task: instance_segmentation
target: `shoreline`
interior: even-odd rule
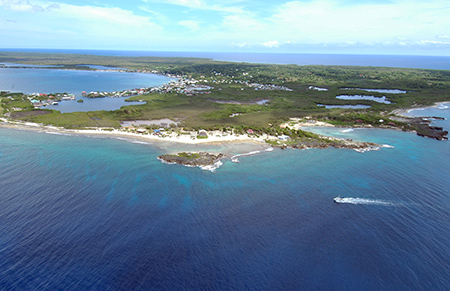
[[[68,129],[52,126],[47,126],[35,123],[26,122],[26,123],[6,121],[6,120],[0,118],[0,127],[5,128],[13,128],[25,130],[46,132],[47,133],[51,133],[51,131],[73,135],[98,136],[121,137],[135,138],[136,139],[149,141],[172,142],[183,144],[196,145],[202,144],[211,145],[226,143],[246,143],[265,144],[264,137],[254,138],[249,137],[246,135],[230,135],[222,137],[218,137],[210,136],[206,139],[191,139],[191,137],[187,135],[182,135],[177,137],[171,136],[162,137],[151,134],[142,134],[127,132],[119,130],[101,130],[101,128],[84,130]]]
[[[151,134],[142,135],[144,134],[127,132],[119,130],[101,130],[100,128],[83,130],[68,129],[52,126],[47,126],[35,123],[10,121],[0,118],[0,128],[5,128],[28,131],[40,132],[50,134],[54,134],[72,136],[79,136],[105,138],[109,138],[122,140],[134,143],[148,144],[158,146],[165,146],[159,148],[170,151],[172,147],[176,148],[180,146],[190,148],[218,146],[226,147],[231,155],[237,154],[232,151],[233,145],[246,145],[250,148],[257,150],[271,148],[271,146],[264,141],[264,137],[250,137],[246,135],[231,135],[220,137],[210,136],[206,139],[193,139],[188,135],[182,135],[177,138],[176,136],[170,136],[162,137]]]
[[[68,129],[54,126],[28,122],[14,121],[8,120],[4,118],[0,118],[0,127],[23,130],[37,131],[52,134],[53,131],[56,134],[60,134],[103,137],[113,138],[127,140],[131,142],[161,143],[165,143],[195,146],[201,145],[210,146],[214,146],[228,144],[237,144],[241,143],[248,144],[252,144],[261,148],[261,146],[265,149],[273,147],[265,141],[275,137],[265,135],[258,137],[251,137],[247,135],[234,135],[234,134],[214,136],[211,132],[207,138],[193,138],[188,134],[164,136],[164,137],[152,134],[145,134],[128,132],[118,129],[104,129],[100,128],[90,129]],[[402,117],[413,118],[405,114],[413,110],[432,108],[443,106],[450,106],[450,100],[443,102],[438,102],[430,106],[395,109],[389,113]],[[303,122],[296,125],[297,128],[306,127],[314,127],[318,126],[335,127],[341,127],[323,122]],[[284,127],[289,123],[285,123]]]
[[[117,130],[113,131],[103,131],[99,129],[93,130],[74,130],[51,126],[45,126],[40,124],[25,122],[13,122],[0,118],[0,128],[3,128],[22,131],[28,131],[67,136],[76,136],[92,138],[106,138],[119,140],[130,143],[141,144],[155,147],[162,150],[167,154],[171,154],[182,151],[207,151],[211,153],[224,154],[217,162],[212,165],[198,167],[203,170],[213,172],[221,166],[225,160],[233,162],[236,156],[248,156],[255,153],[261,154],[273,151],[273,147],[262,140],[245,136],[229,136],[228,139],[219,139],[213,136],[214,140],[200,139],[191,140],[189,136],[179,139],[172,137],[159,137],[151,135],[145,135],[134,133],[125,132]],[[155,157],[163,163],[170,164],[160,160],[161,159]]]
[[[450,101],[443,101],[441,102],[437,102],[432,105],[428,106],[414,107],[408,108],[404,108],[396,109],[390,112],[390,114],[392,114],[403,117],[411,118],[414,116],[405,115],[408,113],[409,113],[414,110],[419,110],[433,108],[439,107],[442,105],[446,106],[450,106]]]
[[[70,129],[28,122],[12,121],[0,117],[0,127],[14,129],[41,132],[51,134],[94,137],[111,138],[128,141],[133,143],[154,144],[167,152],[174,151],[170,148],[175,148],[180,149],[180,146],[185,149],[191,148],[196,149],[203,147],[218,147],[227,148],[226,157],[237,161],[237,156],[270,151],[275,146],[266,142],[268,140],[279,140],[274,136],[264,135],[256,137],[256,136],[228,134],[226,135],[214,135],[213,132],[209,132],[207,138],[202,138],[192,137],[191,133],[178,135],[173,133],[168,136],[163,136],[152,134],[146,134],[129,132],[118,129],[106,129],[99,128],[82,130],[78,129]],[[365,142],[359,142],[343,139],[339,139],[327,136],[322,137],[333,143],[327,144],[303,143],[288,145],[282,143],[274,148],[290,148],[304,149],[313,148],[326,148],[331,147],[346,148],[356,150],[360,152],[375,149],[378,145]],[[238,148],[243,143],[246,150],[237,152],[232,148]]]

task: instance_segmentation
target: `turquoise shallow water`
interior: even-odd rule
[[[170,289],[347,290],[444,290],[450,285],[450,230],[450,158],[449,143],[419,137],[414,134],[390,130],[361,129],[344,132],[340,129],[328,133],[359,140],[365,140],[395,146],[361,154],[350,150],[279,150],[241,158],[239,165],[228,161],[214,173],[194,168],[161,164],[155,157],[167,150],[177,149],[179,145],[168,148],[163,144],[139,144],[121,140],[57,135],[0,128],[0,286],[7,290],[54,289],[101,290]],[[337,195],[359,199],[347,204],[337,204],[332,201]],[[448,117],[450,111],[443,109],[439,113]]]

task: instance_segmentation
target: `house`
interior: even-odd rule
[[[283,141],[286,141],[290,139],[290,137],[286,135],[280,135],[282,136],[278,136],[278,140],[279,139]]]
[[[254,131],[252,129],[248,129],[247,132],[249,134],[254,134]]]
[[[207,137],[207,131],[205,130],[199,130],[198,135],[200,137]]]

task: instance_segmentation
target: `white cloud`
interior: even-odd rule
[[[42,6],[34,4],[33,4],[28,0],[0,0],[0,7],[2,7],[9,10],[21,12],[44,12],[46,9]]]
[[[417,43],[417,44],[426,46],[429,45],[450,45],[450,42],[437,41],[427,40],[422,40],[418,42]]]
[[[445,34],[443,34],[435,36],[439,39],[450,39],[450,36]]]
[[[222,3],[233,4],[226,1],[214,1],[194,0],[163,0],[165,1],[157,0],[142,0],[146,3],[159,3],[170,4],[184,7],[194,9],[203,10],[207,10],[219,12],[232,13],[242,13],[244,8],[236,6],[225,5]]]
[[[49,4],[51,5],[47,6],[46,10],[58,9],[60,8],[59,4],[55,3],[52,3],[54,4]]]
[[[130,47],[141,48],[153,43],[164,40],[163,28],[159,25],[152,22],[150,17],[136,15],[131,11],[113,7],[78,6],[60,3],[56,6],[49,3],[39,5],[49,8],[44,13],[35,14],[23,13],[31,10],[18,10],[10,15],[12,19],[18,22],[13,28],[0,27],[0,34],[4,35],[9,43],[15,43],[15,47],[47,47],[49,43],[54,46],[89,48],[113,48]]]
[[[251,46],[251,45],[245,42],[241,42],[243,43],[231,43],[231,46],[234,47],[243,48]]]
[[[302,44],[307,45],[341,44],[345,46],[372,46],[387,42],[394,44],[417,43],[423,39],[429,39],[431,35],[438,35],[437,39],[445,39],[450,25],[450,6],[446,0],[423,1],[415,0],[395,0],[379,3],[360,3],[353,5],[341,5],[338,1],[330,0],[313,0],[308,2],[298,1],[290,1],[278,6],[272,13],[265,17],[261,17],[254,13],[238,13],[225,16],[222,23],[223,36],[230,38],[233,43],[247,42],[254,43],[263,43],[265,47],[275,47],[275,43],[267,42],[267,39],[278,39],[277,48],[298,46]]]
[[[273,48],[275,48],[279,47],[279,42],[277,41],[269,41],[262,44],[262,45],[266,47]]]
[[[449,47],[450,7],[447,0],[415,0],[361,1],[356,4],[340,0],[274,1],[269,4],[256,1],[238,0],[141,0],[140,6],[130,2],[130,10],[110,6],[106,7],[71,5],[50,0],[0,0],[0,33],[8,41],[16,38],[18,42],[39,46],[37,43],[53,43],[52,39],[58,39],[57,43],[74,43],[87,47],[117,47],[125,43],[137,49],[146,48],[150,45],[173,49],[196,46],[203,50],[214,47],[220,49],[226,47],[245,50],[288,50],[293,51],[311,47],[347,48],[401,46],[408,49],[412,47],[422,47],[428,49],[434,47],[443,49]],[[182,25],[188,29],[180,29]]]
[[[200,28],[200,23],[199,21],[189,20],[184,20],[186,21],[182,21],[178,22],[178,24],[188,28],[192,30],[199,30]]]

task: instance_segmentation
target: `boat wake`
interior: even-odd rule
[[[235,163],[239,163],[239,162],[238,158],[244,156],[249,156],[257,154],[260,154],[262,151],[257,150],[259,151],[254,151],[246,153],[240,154],[235,155],[231,157],[231,161]],[[270,152],[274,150],[273,148],[268,148],[263,151],[265,152]]]
[[[357,205],[361,204],[366,205],[375,205],[392,206],[396,206],[396,204],[388,201],[373,199],[358,198],[346,197],[340,198],[342,197],[337,197],[333,199],[336,203],[347,204],[352,204]]]

